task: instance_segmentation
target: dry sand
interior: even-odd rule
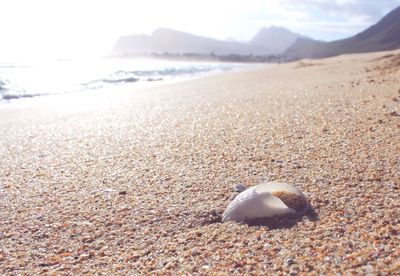
[[[396,274],[400,268],[400,51],[388,53],[353,55],[315,61],[304,61],[245,72],[233,72],[181,83],[127,92],[116,92],[115,96],[96,101],[90,96],[83,97],[93,103],[83,102],[74,107],[64,105],[72,96],[37,99],[28,104],[11,104],[0,107],[0,274],[35,274],[49,272],[72,274],[94,273],[115,274],[219,274],[313,274],[342,272],[362,274]],[[303,190],[314,209],[302,217],[288,217],[266,221],[262,226],[220,222],[222,212],[229,202],[236,184],[256,185],[265,178],[294,184]]]

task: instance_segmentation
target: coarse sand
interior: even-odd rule
[[[382,53],[351,55],[319,60],[308,60],[258,69],[227,73],[174,84],[98,95],[94,92],[80,97],[73,95],[46,97],[1,105],[0,110],[0,274],[26,274],[53,273],[57,274],[186,275],[255,275],[276,274],[307,275],[343,273],[394,275],[400,271],[400,69],[400,51]],[[231,222],[221,223],[221,215],[234,194],[233,187],[240,182],[250,187],[268,178],[272,181],[292,183],[303,191],[313,208],[302,217],[290,216],[270,219],[258,226]]]

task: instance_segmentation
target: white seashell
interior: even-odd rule
[[[222,216],[222,221],[230,221],[242,222],[248,220],[259,218],[272,217],[277,215],[294,214],[299,214],[303,213],[307,210],[308,205],[304,195],[299,189],[287,183],[268,182],[257,185],[246,190],[237,195],[235,199],[228,205]]]

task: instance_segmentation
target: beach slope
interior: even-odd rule
[[[400,51],[385,53],[350,55],[327,59],[303,61],[240,72],[231,72],[175,84],[95,96],[91,93],[66,105],[73,96],[57,96],[40,99],[25,104],[11,103],[0,107],[0,274],[36,274],[50,272],[72,274],[96,273],[113,274],[234,274],[315,273],[355,272],[360,274],[391,273],[400,270],[400,83]],[[260,225],[249,225],[230,222],[221,223],[221,215],[234,194],[232,187],[240,182],[249,187],[266,180],[293,183],[304,192],[312,207],[305,216],[269,220]]]

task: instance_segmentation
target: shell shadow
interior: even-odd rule
[[[212,211],[205,212],[198,215],[197,216],[200,226],[202,226],[217,223],[221,223],[222,221],[222,215],[216,210],[210,210]]]
[[[318,215],[314,208],[310,205],[305,213],[301,215],[291,214],[281,216],[277,216],[270,218],[266,218],[250,220],[243,222],[250,226],[264,226],[271,230],[278,229],[285,229],[292,228],[296,224],[305,218],[311,221],[319,221]]]
[[[277,216],[270,218],[266,218],[249,220],[242,222],[250,226],[264,226],[271,230],[277,229],[281,229],[290,228],[305,218],[311,221],[319,221],[318,215],[314,208],[310,204],[307,211],[301,215],[296,215],[290,214],[282,216]],[[209,211],[197,214],[198,224],[202,226],[218,223],[222,223],[222,216],[219,211],[214,209]]]

